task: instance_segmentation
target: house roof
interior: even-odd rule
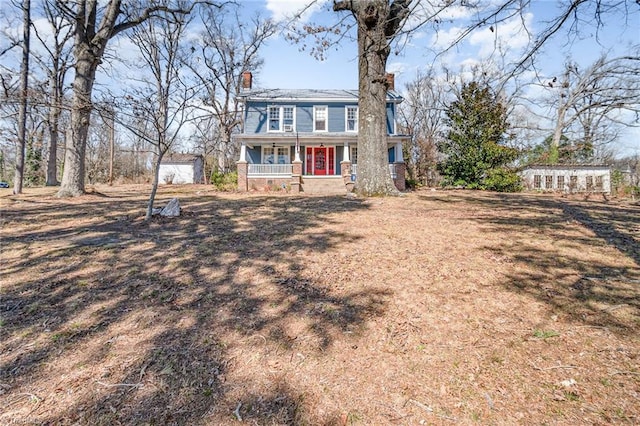
[[[198,159],[202,157],[201,155],[197,154],[191,154],[175,153],[164,156],[161,162],[164,163],[191,163]]]
[[[241,96],[247,100],[254,101],[322,101],[327,102],[331,101],[340,102],[352,102],[356,103],[358,100],[358,90],[308,89],[253,89],[244,91]],[[387,102],[399,103],[404,99],[395,91],[387,91]]]

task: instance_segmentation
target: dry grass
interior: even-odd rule
[[[29,190],[22,197],[0,192],[2,230],[0,324],[0,424],[94,425],[345,424],[639,424],[640,420],[640,206],[631,204],[529,195],[501,195],[477,192],[417,192],[401,198],[357,200],[334,197],[222,194],[202,186],[161,188],[160,203],[178,195],[184,210],[181,218],[142,222],[146,187],[97,187],[94,193],[72,200],[54,199],[52,189]]]

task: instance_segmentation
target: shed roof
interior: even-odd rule
[[[582,170],[593,169],[606,170],[610,169],[610,166],[602,164],[558,164],[554,165],[542,164],[532,164],[532,165],[525,166],[523,170],[535,169],[554,170],[576,170],[580,169]]]

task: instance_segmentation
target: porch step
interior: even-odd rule
[[[344,194],[347,192],[342,176],[332,177],[308,177],[302,176],[302,192],[309,194]]]

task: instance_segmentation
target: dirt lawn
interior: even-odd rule
[[[206,186],[161,187],[159,205],[177,195],[182,203],[182,217],[143,222],[147,186],[99,187],[81,198],[60,200],[53,196],[55,189],[29,189],[20,197],[1,191],[0,322],[0,425],[205,425],[248,424],[325,425],[520,424],[525,425],[640,424],[640,205],[631,202],[571,199],[545,195],[512,195],[459,191],[420,191],[404,197],[366,200],[335,197],[216,193]]]

